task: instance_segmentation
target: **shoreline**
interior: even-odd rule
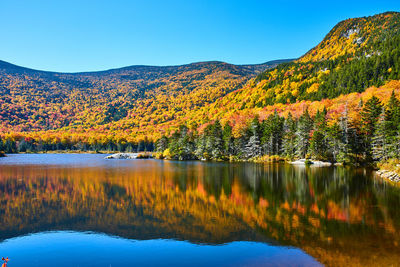
[[[286,164],[301,166],[301,165],[321,167],[338,166],[345,166],[345,165],[361,167],[368,167],[365,166],[348,163],[347,164],[324,161],[309,159],[294,159],[292,160],[281,156],[273,155],[271,156],[266,155],[258,157],[246,159],[242,159],[235,157],[231,157],[224,159],[190,159],[190,161],[199,161],[222,162],[240,162],[263,163],[288,163]],[[33,151],[25,152],[7,153],[3,153],[4,156],[7,157],[7,155],[30,154],[105,154],[111,154],[110,157],[113,156],[133,154],[140,155],[150,155],[150,158],[164,160],[188,161],[164,157],[160,157],[159,152],[151,151],[128,152],[110,151],[104,150],[96,151],[70,150],[49,150],[47,151]],[[136,158],[141,160],[141,157]]]
[[[222,162],[236,162],[259,163],[281,163],[288,164],[294,166],[326,168],[327,167],[350,166],[356,167],[373,168],[369,165],[363,165],[347,163],[346,164],[340,163],[336,163],[314,160],[296,159],[298,160],[290,160],[286,158],[278,156],[262,156],[258,158],[244,159],[230,158],[226,160],[212,160],[192,159],[189,161],[199,161]],[[113,157],[114,155],[125,154],[134,154],[138,157],[126,158],[127,159],[154,159],[163,160],[184,161],[188,160],[183,160],[159,157],[158,152],[140,151],[142,152],[127,152],[105,151],[93,151],[71,150],[53,150],[49,151],[25,152],[11,153],[4,154],[4,158],[8,155],[29,154],[90,154],[109,155],[105,158],[112,159],[125,159],[123,158]],[[395,175],[399,178],[395,181],[400,183],[400,175],[392,171],[390,171],[383,169],[381,169],[375,172],[379,176],[393,176]]]
[[[51,150],[47,151],[39,151],[25,152],[9,153],[5,153],[6,156],[12,154],[54,154],[110,154],[117,153],[119,152],[111,151],[91,151],[73,150]]]

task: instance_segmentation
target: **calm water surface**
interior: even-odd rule
[[[400,189],[375,177],[369,170],[352,168],[321,168],[271,164],[194,162],[182,162],[151,160],[103,160],[104,155],[86,154],[13,155],[0,159],[0,256],[10,257],[9,266],[244,266],[400,266]]]

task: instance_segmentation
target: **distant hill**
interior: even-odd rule
[[[281,63],[289,62],[296,59],[282,59],[280,60],[274,60],[259,64],[252,64],[236,65],[223,62],[219,61],[214,61],[198,62],[189,64],[172,66],[161,66],[139,65],[135,65],[112,69],[100,71],[76,72],[69,73],[67,72],[58,72],[38,70],[20,66],[4,61],[0,60],[0,70],[5,73],[11,73],[44,75],[56,77],[57,76],[69,76],[69,75],[78,77],[81,76],[105,76],[113,74],[124,73],[129,71],[144,72],[152,72],[159,71],[164,73],[168,73],[172,75],[179,71],[187,70],[193,68],[197,68],[202,66],[209,67],[219,65],[224,65],[238,68],[252,72],[261,72],[269,68],[274,67]]]
[[[26,131],[33,131],[55,129],[66,127],[74,128],[79,127],[88,128],[118,121],[123,118],[129,118],[131,126],[137,126],[143,123],[157,123],[172,120],[188,111],[205,105],[244,85],[248,80],[264,70],[289,60],[279,60],[256,65],[234,65],[221,62],[202,62],[179,66],[133,66],[96,72],[72,73],[60,73],[35,70],[14,65],[0,60],[0,117],[3,130]]]

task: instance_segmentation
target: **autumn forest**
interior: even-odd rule
[[[307,158],[343,163],[366,164],[392,161],[397,162],[400,156],[400,13],[388,12],[373,16],[345,20],[337,24],[318,45],[298,59],[279,60],[257,65],[234,65],[221,62],[205,62],[169,67],[135,66],[98,72],[76,73],[62,73],[39,71],[0,61],[0,150],[7,153],[61,150],[92,151],[156,151],[158,157],[175,159],[242,160],[252,160],[256,161]]]

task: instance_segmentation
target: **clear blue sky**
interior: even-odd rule
[[[238,64],[260,63],[275,59],[299,57],[319,42],[337,22],[352,17],[366,16],[387,11],[400,11],[400,0],[387,1],[383,0],[347,1],[305,1],[217,0],[163,0],[107,0],[0,0],[0,29],[2,37],[0,43],[0,59],[19,65],[37,69],[69,72],[99,70],[132,65],[175,65],[201,61],[218,60]]]

